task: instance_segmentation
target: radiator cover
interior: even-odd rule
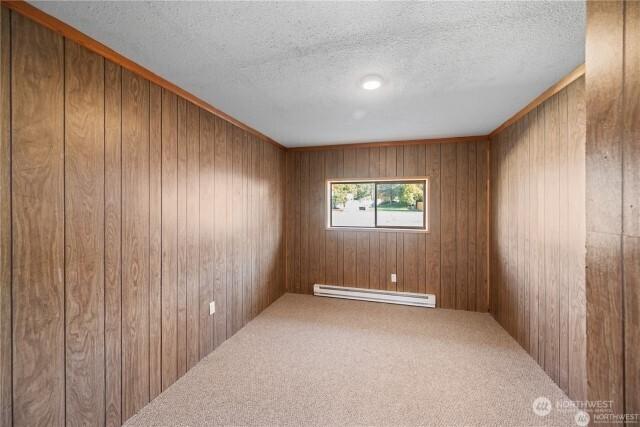
[[[327,297],[368,301],[404,305],[432,308],[436,308],[436,299],[434,294],[428,294],[401,292],[381,290],[356,288],[317,284],[314,284],[314,295]]]

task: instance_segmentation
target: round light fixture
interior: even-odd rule
[[[361,84],[362,88],[366,90],[375,90],[381,87],[382,83],[382,79],[380,76],[376,75],[370,75],[366,76],[362,79]]]

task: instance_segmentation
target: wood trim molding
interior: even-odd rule
[[[382,147],[406,145],[438,144],[445,143],[461,143],[475,141],[484,141],[489,139],[488,135],[478,135],[474,136],[468,136],[441,138],[408,140],[384,141],[371,142],[353,143],[326,145],[293,147],[289,147],[287,151],[321,151],[337,149],[352,148],[361,148]]]
[[[69,25],[46,13],[26,2],[21,0],[0,0],[1,4],[76,43],[100,55],[106,59],[154,83],[159,86],[172,92],[199,107],[230,123],[283,150],[288,150],[284,146],[264,134],[234,118],[194,95],[184,90],[160,76],[120,54]]]
[[[542,103],[568,86],[576,80],[585,75],[585,65],[581,64],[555,84],[546,90],[523,108],[489,134],[490,139],[495,137],[499,133],[519,120]]]

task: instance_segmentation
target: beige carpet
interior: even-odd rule
[[[222,345],[128,422],[128,426],[285,425],[509,425],[575,425],[573,413],[554,410],[544,418],[532,411],[532,403],[538,396],[545,396],[553,402],[567,399],[565,395],[510,336],[487,314],[439,309],[429,309],[286,294],[238,333]]]

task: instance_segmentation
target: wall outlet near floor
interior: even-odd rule
[[[392,283],[396,283],[397,281],[397,275],[394,273],[392,273],[391,276],[391,281]]]
[[[209,303],[209,314],[212,315],[215,313],[215,301],[213,301]]]

